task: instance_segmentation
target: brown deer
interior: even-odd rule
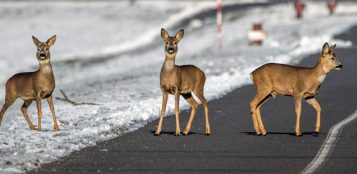
[[[184,98],[192,107],[190,117],[186,127],[183,133],[186,135],[188,135],[190,131],[192,122],[193,121],[198,104],[197,103],[192,96],[192,92],[197,96],[203,105],[205,110],[205,118],[206,130],[205,132],[208,136],[210,133],[210,127],[208,117],[208,105],[206,100],[204,96],[204,87],[206,78],[204,72],[195,66],[191,65],[185,65],[179,66],[175,65],[175,59],[178,49],[177,45],[179,41],[183,38],[184,34],[184,30],[180,30],[175,36],[170,36],[165,29],[161,29],[161,36],[165,44],[165,61],[162,67],[160,74],[160,85],[162,92],[163,97],[161,113],[159,123],[155,135],[160,135],[168,97],[168,94],[172,94],[175,95],[175,106],[176,126],[176,130],[175,135],[180,136],[179,114],[179,98],[181,94]]]
[[[5,104],[3,106],[0,112],[0,125],[5,112],[9,106],[11,106],[17,98],[21,98],[24,102],[21,109],[22,113],[30,127],[31,130],[35,130],[35,127],[31,121],[27,113],[28,108],[32,102],[32,101],[36,101],[37,105],[38,115],[38,126],[37,130],[41,132],[41,119],[42,117],[41,100],[46,98],[53,116],[54,124],[54,129],[59,131],[59,129],[56,118],[52,98],[52,93],[55,87],[55,80],[50,60],[50,54],[49,50],[51,46],[53,46],[56,40],[56,36],[52,37],[45,42],[40,42],[36,37],[32,36],[33,41],[37,48],[36,56],[39,63],[39,70],[32,72],[19,73],[14,75],[7,81],[6,86]]]
[[[342,69],[342,64],[337,59],[334,51],[336,44],[330,47],[328,43],[324,43],[322,51],[319,60],[315,66],[311,68],[303,67],[296,67],[287,65],[271,63],[262,66],[253,71],[250,75],[256,87],[256,94],[250,103],[251,110],[254,128],[257,135],[266,135],[267,133],[261,118],[260,109],[261,105],[271,96],[275,98],[277,94],[280,94],[294,97],[295,102],[296,120],[296,125],[295,130],[296,136],[301,136],[300,125],[301,101],[303,98],[312,106],[313,106],[317,113],[315,130],[314,135],[317,136],[320,130],[320,116],[321,108],[315,97],[327,74],[334,69]]]

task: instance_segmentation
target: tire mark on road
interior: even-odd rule
[[[314,173],[320,169],[326,162],[332,153],[335,147],[335,146],[339,139],[341,133],[344,127],[353,121],[357,118],[357,109],[356,111],[346,118],[333,126],[330,130],[326,138],[323,143],[314,159],[299,173],[302,174],[309,174]]]

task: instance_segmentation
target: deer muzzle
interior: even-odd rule
[[[46,54],[45,53],[41,53],[39,56],[41,60],[42,58],[42,60],[46,58]]]
[[[338,69],[338,70],[343,68],[343,65],[341,64],[337,66],[336,65],[336,69]]]
[[[169,47],[167,50],[169,54],[170,52],[170,54],[174,53],[175,49],[173,47]]]

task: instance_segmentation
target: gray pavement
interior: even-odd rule
[[[293,98],[280,96],[264,104],[262,108],[262,115],[268,135],[264,137],[255,135],[253,129],[249,106],[249,102],[255,93],[255,88],[251,85],[240,88],[217,100],[209,102],[211,129],[211,136],[204,135],[204,114],[202,105],[200,105],[192,127],[192,133],[187,136],[174,136],[175,126],[175,120],[173,116],[165,117],[163,125],[163,133],[160,137],[153,134],[156,129],[157,120],[136,131],[109,141],[98,143],[98,145],[81,150],[50,164],[46,164],[37,170],[29,173],[164,173],[298,173],[314,158],[331,127],[351,114],[357,109],[357,83],[356,79],[357,75],[357,53],[356,44],[349,48],[337,48],[336,53],[345,68],[340,71],[333,71],[327,77],[316,98],[320,102],[322,109],[322,123],[321,134],[317,137],[312,136],[315,120],[315,112],[312,107],[304,102],[302,108],[301,125],[303,137],[294,137],[295,116]],[[318,173],[354,173],[357,169],[357,142],[356,120],[344,129],[332,155]],[[357,44],[357,26],[337,37],[350,40]],[[318,55],[312,55],[305,58],[299,65],[304,66],[313,66],[318,59]],[[182,111],[180,115],[182,130],[187,122],[189,115],[189,111]]]

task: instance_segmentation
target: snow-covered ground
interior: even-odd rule
[[[35,48],[31,39],[32,34],[44,40],[56,33],[58,40],[51,50],[56,82],[55,96],[60,96],[59,89],[63,89],[73,100],[85,102],[94,102],[101,105],[91,106],[87,105],[73,106],[55,99],[55,106],[61,132],[54,132],[52,119],[48,106],[44,103],[42,124],[43,132],[31,131],[20,111],[21,101],[17,101],[6,113],[0,128],[0,172],[24,172],[35,168],[44,163],[51,162],[76,150],[93,145],[98,142],[119,136],[129,131],[133,131],[150,121],[158,118],[161,107],[161,92],[159,86],[159,72],[164,59],[163,42],[159,36],[161,27],[165,27],[172,35],[180,28],[185,28],[185,36],[179,44],[179,51],[175,64],[194,64],[206,72],[207,79],[205,91],[206,97],[210,100],[218,98],[239,87],[250,83],[248,74],[257,67],[268,62],[297,63],[307,54],[318,52],[325,41],[336,43],[338,47],[351,45],[350,41],[332,40],[332,36],[343,31],[357,23],[357,3],[339,3],[337,15],[329,16],[324,3],[309,2],[303,20],[295,20],[292,4],[275,5],[265,8],[255,8],[233,11],[224,15],[223,30],[223,46],[219,51],[216,47],[216,29],[214,16],[195,18],[196,14],[208,9],[215,8],[215,2],[202,1],[167,2],[163,1],[149,2],[141,2],[131,5],[127,2],[65,2],[56,3],[24,3],[1,2],[0,9],[0,55],[1,59],[0,96],[4,97],[4,83],[15,72],[36,70]],[[262,22],[265,30],[268,34],[268,39],[262,47],[249,46],[245,37],[253,22]],[[33,122],[37,123],[37,112],[34,103],[29,110]],[[170,96],[167,112],[172,114],[174,107],[174,102]],[[183,100],[181,109],[189,107]],[[179,23],[190,18],[188,23]],[[205,128],[199,128],[203,132]]]

